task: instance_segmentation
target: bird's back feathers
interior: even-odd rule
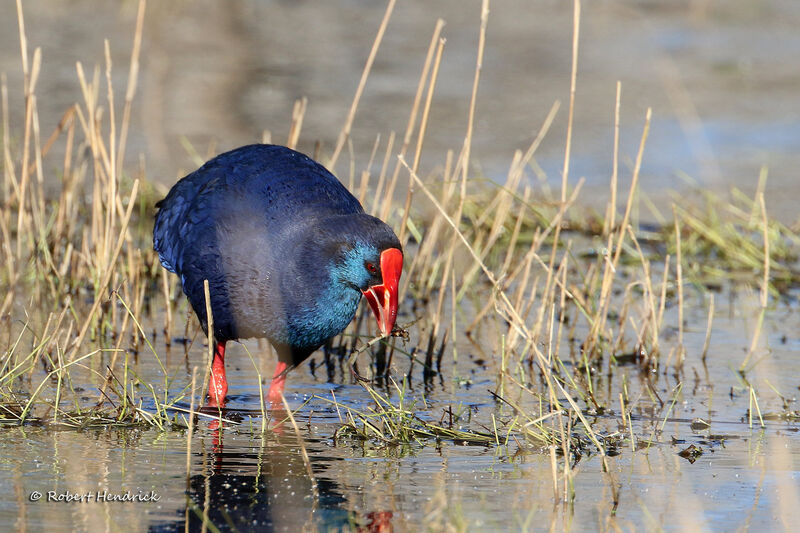
[[[297,314],[297,302],[307,300],[317,288],[298,281],[300,276],[323,275],[308,271],[308,266],[300,259],[302,248],[332,241],[330,235],[339,232],[346,236],[351,227],[386,225],[365,214],[357,199],[326,169],[306,156],[288,148],[271,145],[248,145],[220,155],[179,181],[159,204],[154,229],[154,246],[164,267],[180,276],[183,288],[203,327],[207,328],[203,280],[209,280],[215,334],[218,340],[266,336],[281,351],[280,345],[287,348],[281,359],[291,363],[303,358],[324,341],[324,336],[338,333],[351,320],[361,294],[356,291],[343,308],[350,316],[334,317],[330,329],[341,328],[332,333],[326,331],[304,340],[288,329]],[[357,222],[363,218],[367,225]]]

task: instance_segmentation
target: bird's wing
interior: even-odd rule
[[[236,219],[247,216],[262,216],[266,234],[275,236],[295,233],[290,226],[333,215],[363,213],[363,209],[358,201],[328,170],[305,155],[285,147],[273,145],[248,145],[217,156],[178,182],[164,199],[156,205],[159,209],[154,226],[154,246],[164,267],[171,271],[180,273],[186,244],[203,242],[205,235],[213,234],[217,225],[226,221],[236,224]]]

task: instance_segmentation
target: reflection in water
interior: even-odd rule
[[[291,424],[278,425],[265,433],[260,439],[238,427],[220,427],[219,421],[212,421],[200,434],[200,450],[193,459],[192,469],[203,473],[192,475],[188,480],[186,506],[180,518],[173,522],[156,523],[149,530],[156,532],[183,531],[199,531],[204,529],[204,519],[220,531],[296,531],[310,528],[324,531],[345,529],[369,532],[392,532],[391,511],[375,510],[361,518],[351,510],[338,482],[325,473],[329,467],[314,463],[314,458],[325,450],[320,442],[311,440],[302,443],[309,453],[312,479],[303,457],[303,453]],[[273,419],[284,419],[283,411],[272,411]],[[229,417],[236,413],[226,411],[222,417]],[[336,459],[325,457],[326,465]]]

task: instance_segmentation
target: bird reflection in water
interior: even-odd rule
[[[341,484],[326,474],[327,466],[314,458],[325,454],[325,462],[340,460],[325,453],[327,445],[314,439],[303,439],[295,430],[284,410],[276,409],[269,414],[275,424],[260,436],[235,430],[231,421],[247,416],[257,417],[260,413],[241,410],[203,408],[204,413],[222,417],[205,422],[201,416],[198,429],[199,451],[193,454],[192,471],[197,472],[187,479],[187,504],[179,520],[151,525],[150,530],[156,532],[183,531],[297,531],[309,530],[388,533],[392,531],[392,511],[381,510],[360,514],[352,511]]]

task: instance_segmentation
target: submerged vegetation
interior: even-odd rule
[[[601,456],[616,500],[619,486],[608,458],[670,442],[664,431],[691,380],[712,365],[733,366],[739,373],[725,387],[748,398],[749,409],[740,415],[751,428],[775,420],[797,423],[793,393],[777,390],[764,375],[753,371],[771,355],[763,324],[792,296],[800,278],[797,230],[771,218],[764,204],[765,170],[753,198],[735,189],[727,200],[702,191],[692,203],[676,202],[669,213],[639,214],[639,177],[652,114],[642,117],[640,146],[627,188],[622,188],[618,156],[622,84],[609,106],[617,120],[609,129],[616,146],[607,207],[599,214],[583,207],[582,184],[569,174],[571,121],[560,188],[531,178],[536,151],[561,107],[555,103],[532,143],[516,151],[504,181],[477,176],[470,154],[488,12],[485,0],[479,31],[480,45],[464,145],[439,156],[436,167],[419,167],[444,45],[441,20],[435,28],[404,134],[376,138],[369,162],[351,162],[349,174],[338,174],[369,211],[391,223],[403,242],[409,259],[402,280],[400,318],[407,337],[375,341],[361,315],[324,351],[323,364],[331,378],[362,384],[365,407],[320,394],[286,412],[268,413],[262,401],[253,417],[265,432],[290,421],[295,430],[308,402],[336,411],[341,422],[332,440],[377,447],[434,446],[441,442],[496,447],[499,454],[542,453],[551,461],[554,502],[574,500],[573,479],[584,456]],[[104,66],[76,68],[82,101],[67,109],[53,132],[40,131],[36,85],[42,63],[39,49],[29,50],[21,7],[18,1],[24,78],[24,125],[9,124],[10,90],[2,80],[3,170],[0,220],[3,341],[0,357],[0,419],[5,425],[36,424],[54,428],[149,427],[164,431],[192,429],[205,419],[241,424],[242,414],[200,411],[209,365],[189,357],[191,346],[205,341],[194,318],[189,319],[177,280],[160,267],[151,242],[153,206],[164,190],[126,157],[126,141],[136,92],[145,2],[141,2],[124,93],[112,81],[112,57],[106,41]],[[753,309],[744,347],[719,359],[712,340],[721,298],[738,295]],[[362,92],[394,3],[390,3],[337,146],[320,149],[320,160],[335,169],[345,149]],[[458,401],[433,405],[422,390],[438,386],[450,390],[470,390],[481,401],[482,416],[473,418],[474,407]],[[286,145],[294,147],[302,133],[305,101],[297,101]],[[185,371],[177,376],[165,362],[169,345],[186,359]],[[142,374],[140,360],[154,359],[161,380]],[[568,114],[573,115],[577,62],[575,58]],[[764,396],[781,401],[781,408],[763,412]],[[681,447],[681,456],[698,457],[695,445]],[[261,382],[263,367],[249,356]],[[265,138],[284,143],[280,135],[265,133]]]

